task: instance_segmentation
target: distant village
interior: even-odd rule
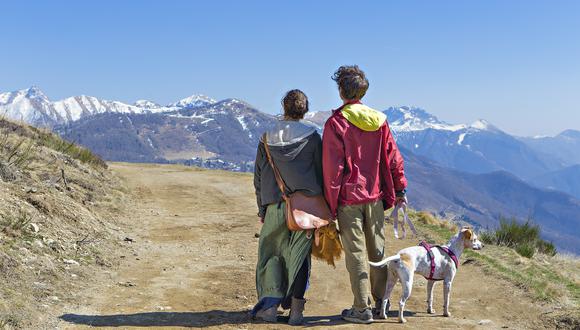
[[[205,158],[197,157],[193,158],[185,161],[184,164],[188,166],[194,166],[202,168],[213,169],[218,169],[237,172],[253,172],[254,168],[254,161],[240,161],[236,162],[226,161],[221,159],[217,157]]]

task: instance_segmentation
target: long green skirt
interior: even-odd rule
[[[310,266],[310,257],[312,241],[307,235],[305,231],[292,231],[288,230],[285,220],[285,202],[276,204],[272,204],[268,206],[263,226],[260,234],[258,256],[258,261],[256,271],[256,285],[259,302],[257,307],[265,300],[274,301],[279,300],[284,308],[288,308],[290,299],[292,295],[293,286],[295,278],[305,261],[307,259]]]

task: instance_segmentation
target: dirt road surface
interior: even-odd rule
[[[108,273],[96,274],[100,279],[96,285],[89,285],[78,305],[68,307],[58,323],[59,328],[109,327],[113,328],[146,327],[160,328],[205,327],[220,329],[270,329],[291,328],[283,323],[269,325],[251,323],[246,313],[256,301],[254,274],[258,240],[254,235],[259,231],[251,175],[201,170],[179,166],[131,164],[112,164],[112,169],[125,180],[136,196],[133,215],[124,220],[127,236],[133,240],[122,259],[121,266]],[[442,286],[439,282],[435,289],[435,315],[426,314],[426,280],[416,275],[412,296],[407,304],[407,324],[398,324],[395,311],[390,312],[391,319],[363,327],[367,329],[391,328],[434,329],[506,328],[513,329],[542,328],[542,310],[536,306],[519,290],[508,283],[486,274],[476,265],[471,263],[461,266],[454,282],[451,303],[452,318],[442,317]],[[338,316],[343,308],[351,307],[352,299],[347,275],[343,261],[334,269],[322,263],[314,262],[306,310],[307,326],[316,328],[357,329],[362,326],[343,323]],[[404,247],[416,244],[417,239],[395,240],[389,231],[387,235],[387,252],[391,254]],[[395,303],[400,298],[399,284],[393,296]]]

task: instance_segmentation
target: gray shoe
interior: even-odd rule
[[[289,318],[288,323],[290,325],[296,326],[297,325],[302,325],[304,321],[303,313],[306,300],[302,299],[292,298],[292,300]]]
[[[348,322],[354,323],[365,324],[369,324],[373,322],[373,318],[372,311],[370,308],[365,309],[360,311],[354,308],[352,308],[343,311],[341,315],[342,319]]]
[[[255,318],[255,319],[270,323],[276,323],[277,321],[277,306],[274,306],[266,310],[261,310],[256,313]]]

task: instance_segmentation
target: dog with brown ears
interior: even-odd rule
[[[444,289],[444,308],[443,316],[450,317],[449,306],[452,283],[459,266],[458,260],[465,248],[479,250],[484,246],[470,227],[463,227],[457,234],[452,237],[446,245],[440,246],[431,246],[423,241],[419,246],[409,247],[401,250],[395,255],[376,263],[370,262],[371,266],[378,267],[387,266],[389,274],[387,284],[380,311],[378,311],[378,319],[386,319],[390,304],[389,299],[397,280],[401,281],[403,291],[399,304],[399,322],[405,323],[404,312],[405,303],[409,299],[412,290],[414,273],[420,274],[428,280],[427,291],[428,314],[434,314],[433,303],[433,290],[435,281],[443,281]]]

